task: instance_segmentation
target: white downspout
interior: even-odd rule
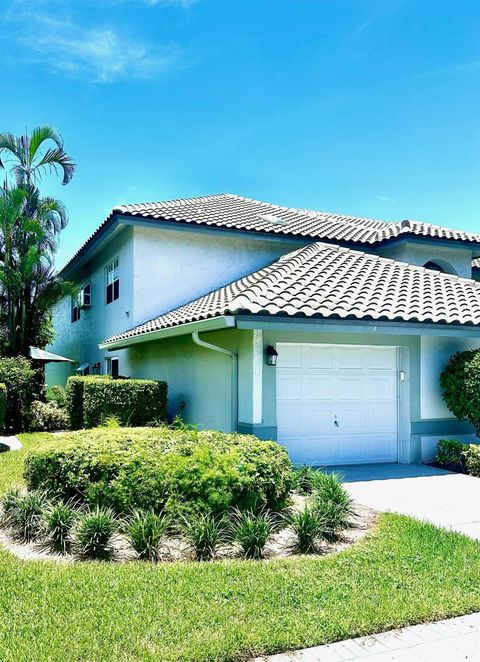
[[[231,382],[231,407],[232,431],[236,433],[238,425],[238,358],[237,354],[231,351],[200,339],[199,332],[192,332],[192,338],[193,342],[198,345],[207,349],[221,353],[230,357],[232,361]]]

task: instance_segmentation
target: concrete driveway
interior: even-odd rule
[[[378,465],[339,466],[334,470],[344,477],[345,486],[352,497],[359,502],[380,511],[391,511],[413,516],[419,519],[428,521],[445,528],[454,530],[480,540],[480,479],[423,465],[382,464]]]

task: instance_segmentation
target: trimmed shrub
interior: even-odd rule
[[[46,536],[47,543],[52,551],[63,554],[67,553],[70,549],[72,541],[71,534],[72,529],[78,516],[78,512],[75,508],[73,503],[66,503],[61,502],[48,506],[44,514],[44,529]]]
[[[74,534],[74,550],[79,557],[92,560],[111,560],[114,555],[114,544],[117,531],[117,522],[114,513],[109,508],[96,507],[96,508],[81,515],[80,514]]]
[[[265,509],[255,512],[251,510],[243,511],[235,509],[232,516],[231,529],[231,534],[233,539],[239,546],[242,552],[243,558],[256,559],[260,559],[264,557],[265,547],[268,541],[278,527],[277,519],[274,514]]]
[[[480,433],[480,349],[459,352],[451,356],[440,377],[440,382],[443,397],[448,407],[457,419],[470,421],[475,428],[478,437]]]
[[[466,468],[465,465],[465,454],[468,449],[468,444],[464,444],[456,440],[446,439],[441,439],[437,444],[437,448],[435,461],[440,464],[455,471],[464,472]]]
[[[5,385],[7,393],[6,405],[5,426],[6,430],[10,432],[18,432],[28,428],[30,408],[32,401],[39,396],[39,384],[38,371],[32,369],[29,361],[23,357],[16,357],[12,358],[0,358],[0,382]]]
[[[292,482],[292,468],[287,452],[275,442],[258,440],[255,436],[205,431],[174,430],[165,428],[105,428],[67,433],[43,444],[26,458],[25,477],[30,488],[41,487],[50,497],[73,498],[85,501],[89,505],[100,504],[112,507],[118,513],[128,514],[134,510],[153,510],[173,516],[195,512],[221,513],[234,506],[244,509],[265,506],[279,511],[287,502]]]
[[[69,427],[69,418],[66,410],[62,408],[54,401],[48,402],[35,401],[31,406],[30,415],[30,431],[49,431],[64,430]]]
[[[480,477],[480,444],[470,444],[466,453],[466,469],[467,473],[471,475],[476,477]]]
[[[156,418],[166,421],[167,413],[167,383],[148,380],[130,379],[132,380],[93,380],[85,382],[83,396],[83,411],[85,428],[96,427],[106,418],[114,416],[118,418],[122,425],[137,426],[145,426]]]
[[[94,380],[111,380],[111,375],[97,375],[95,376],[72,376],[68,378],[65,391],[66,406],[69,417],[71,428],[75,430],[82,428],[84,425],[84,387],[87,382]]]
[[[0,383],[0,434],[2,434],[5,430],[7,410],[7,390],[5,384]]]
[[[162,545],[169,527],[169,520],[165,515],[156,513],[152,511],[142,512],[136,511],[127,524],[126,530],[130,543],[140,559],[156,562],[160,559]]]
[[[227,540],[227,529],[225,517],[220,515],[214,515],[210,513],[202,513],[185,519],[183,529],[184,536],[195,555],[196,561],[203,561],[215,559],[219,546]]]

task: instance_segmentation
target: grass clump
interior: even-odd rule
[[[80,515],[74,534],[74,550],[80,558],[91,560],[100,560],[105,561],[112,560],[114,553],[114,542],[117,531],[117,521],[114,513],[111,509],[98,506],[97,507]]]
[[[227,527],[225,517],[221,515],[215,515],[211,513],[200,513],[184,519],[183,532],[185,538],[195,555],[197,561],[213,560],[217,555],[218,548],[227,541]]]
[[[72,502],[51,504],[46,510],[44,516],[44,528],[47,545],[52,551],[63,554],[69,552],[72,544],[72,530],[79,514]]]
[[[236,508],[233,512],[231,522],[231,537],[240,547],[243,557],[249,559],[259,559],[264,558],[266,545],[269,540],[278,527],[277,517],[272,512],[265,509],[255,512],[252,510],[241,511]]]
[[[169,519],[163,514],[158,514],[152,511],[142,512],[136,510],[128,522],[126,528],[126,532],[130,543],[140,559],[147,560],[155,562],[159,560],[161,556],[162,543],[163,543],[170,524]]]
[[[35,491],[20,493],[11,507],[8,517],[8,523],[16,537],[22,542],[27,543],[38,538],[42,531],[43,516],[46,504],[44,495]]]
[[[0,520],[3,525],[8,526],[10,525],[10,519],[12,514],[17,507],[18,502],[21,494],[20,488],[14,486],[6,491],[3,495],[1,499],[1,513]]]
[[[294,533],[295,541],[292,546],[292,551],[301,554],[310,554],[316,552],[318,539],[324,531],[325,526],[322,518],[312,506],[305,504],[302,510],[288,513],[285,521],[290,530]]]
[[[332,541],[338,538],[341,531],[349,526],[351,516],[353,512],[352,501],[342,484],[339,475],[335,473],[324,473],[320,471],[316,473],[314,488],[312,495],[312,504],[318,518],[322,526],[322,536],[327,540]]]
[[[317,472],[311,465],[304,465],[294,469],[294,487],[300,494],[307,495],[311,494],[314,488]]]

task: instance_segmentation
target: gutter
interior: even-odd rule
[[[192,333],[192,339],[195,344],[206,349],[220,353],[229,357],[232,361],[231,380],[231,431],[236,433],[238,426],[238,356],[236,353],[224,348],[205,341],[200,339],[198,330]]]
[[[191,335],[193,332],[210,331],[236,327],[235,316],[218,316],[213,318],[205,320],[187,323],[148,332],[110,342],[105,341],[99,344],[99,349],[109,351],[127,348],[141,343],[183,335]]]

